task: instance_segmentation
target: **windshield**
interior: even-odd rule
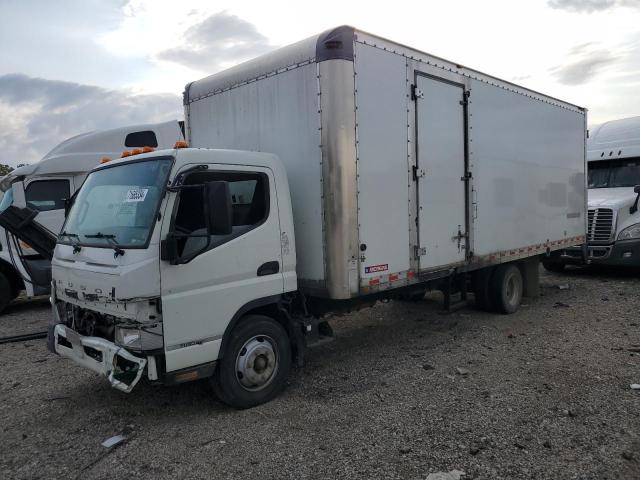
[[[77,244],[86,246],[109,247],[117,246],[126,248],[146,246],[150,238],[162,195],[172,164],[172,159],[165,157],[159,159],[130,163],[104,168],[93,172],[87,177],[74,202],[59,238],[60,243]]]
[[[640,158],[630,158],[629,159],[602,161],[595,161],[589,162],[588,169],[588,188],[603,188],[626,187],[633,187],[640,184]]]

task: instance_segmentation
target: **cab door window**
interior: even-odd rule
[[[208,238],[204,211],[203,190],[199,188],[185,188],[180,191],[173,221],[173,231],[179,235],[178,246],[178,254],[185,258],[191,257],[207,249],[214,248],[246,233],[262,224],[267,219],[269,212],[269,187],[267,175],[261,173],[247,172],[198,172],[188,176],[184,185],[201,185],[207,182],[216,181],[224,181],[228,182],[232,203],[232,233],[228,235],[213,235]]]
[[[70,187],[69,180],[40,180],[29,183],[25,191],[25,199],[28,207],[39,211],[59,210],[64,208],[64,200],[70,197]]]

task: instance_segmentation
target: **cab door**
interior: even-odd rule
[[[202,194],[199,188],[188,188],[172,194],[164,215],[162,239],[171,231],[186,235],[178,244],[178,255],[187,260],[184,264],[173,265],[168,261],[160,260],[162,307],[167,372],[217,360],[222,337],[229,322],[247,305],[256,305],[283,293],[282,261],[280,235],[280,225],[275,180],[271,169],[245,166],[209,165],[209,169],[186,176],[184,185],[196,185],[211,181],[228,181],[232,199],[233,226],[231,235],[211,236],[207,246]]]

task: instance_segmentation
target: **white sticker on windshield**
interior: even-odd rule
[[[125,202],[140,202],[144,201],[148,191],[148,189],[140,188],[142,189],[132,189],[128,190],[126,197]]]

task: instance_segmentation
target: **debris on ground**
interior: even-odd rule
[[[457,374],[464,376],[468,375],[470,372],[471,371],[467,369],[462,367],[456,367],[456,370]]]
[[[640,390],[640,384],[631,384],[630,387],[631,389],[636,390]]]
[[[425,370],[433,370],[436,368],[433,365],[429,364],[423,364],[422,367]]]
[[[570,305],[567,304],[562,302],[555,302],[555,305],[554,303],[553,308],[570,308]]]
[[[121,434],[110,437],[101,443],[102,446],[106,448],[112,448],[120,444],[126,440],[125,436]]]
[[[426,480],[459,480],[465,475],[464,471],[457,470],[453,470],[449,472],[440,472],[430,473],[426,478]]]

